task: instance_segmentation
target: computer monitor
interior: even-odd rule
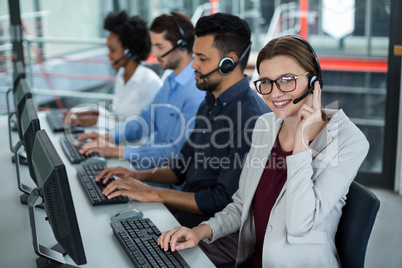
[[[19,119],[23,109],[25,106],[27,100],[33,97],[32,96],[32,95],[26,79],[21,79],[19,83],[14,92],[14,104],[17,121],[17,126],[19,126],[19,124],[18,119]],[[18,128],[18,132],[21,141],[23,138],[21,129]]]
[[[35,174],[37,180],[38,188],[34,189],[29,196],[29,211],[33,240],[34,250],[40,257],[37,261],[37,265],[44,261],[45,263],[52,262],[56,264],[65,263],[63,255],[54,249],[40,245],[37,238],[35,222],[35,207],[43,200],[43,204],[47,215],[47,219],[52,229],[54,236],[66,255],[67,253],[78,266],[86,263],[86,258],[75,211],[65,167],[47,134],[45,130],[39,130],[36,134],[32,154],[32,162]]]
[[[25,149],[29,171],[30,176],[36,185],[37,183],[36,177],[32,163],[32,151],[34,143],[35,136],[37,131],[40,130],[40,124],[35,105],[33,99],[28,99],[22,111],[21,115],[19,119],[19,128],[21,128],[23,140],[19,141],[16,147],[14,154],[16,161],[16,171],[18,184],[18,188],[24,193],[21,197],[21,203],[27,204],[27,198],[32,189],[21,182],[20,171],[20,161],[18,156],[23,149]]]
[[[26,76],[24,68],[24,65],[22,61],[18,61],[14,63],[13,74],[13,84],[12,88],[9,89],[6,94],[7,108],[8,114],[10,114],[10,106],[9,95],[11,92],[15,92],[15,90],[17,87],[19,83],[20,79],[25,78]]]
[[[9,128],[10,149],[13,153],[16,149],[15,146],[12,140],[11,129],[11,119],[14,114],[15,114],[17,121],[17,126],[20,142],[23,138],[21,129],[19,127],[20,124],[18,120],[19,120],[20,116],[25,105],[27,99],[32,98],[32,93],[31,95],[30,89],[25,78],[22,78],[18,84],[14,92],[14,105],[15,109],[14,113],[10,113],[8,118]]]

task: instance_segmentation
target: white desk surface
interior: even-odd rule
[[[110,225],[110,217],[121,210],[128,208],[136,208],[141,210],[146,218],[150,218],[161,231],[165,231],[179,225],[177,221],[162,203],[142,203],[132,200],[125,204],[120,204],[96,206],[92,206],[76,175],[76,169],[65,156],[59,143],[59,139],[64,133],[54,133],[50,131],[43,113],[39,113],[41,128],[46,130],[66,167],[75,208],[87,260],[87,264],[81,267],[133,267],[133,264],[114,235]],[[12,154],[9,148],[9,142],[7,122],[7,116],[0,116],[0,179],[1,183],[0,208],[0,267],[36,267],[35,261],[38,257],[33,250],[32,235],[29,222],[28,207],[20,203],[19,197],[21,193],[17,187],[15,165],[11,161]],[[39,243],[47,247],[53,246],[56,242],[49,225],[45,220],[45,212],[37,208],[36,219]],[[200,249],[198,247],[181,251],[179,252],[191,267],[214,267],[212,263]],[[33,188],[34,184],[29,175],[27,166],[21,165],[21,182]],[[122,165],[128,167],[127,161],[113,160],[108,160],[108,166],[115,166]],[[17,133],[13,131],[13,143],[17,142]],[[66,259],[69,264],[76,265],[68,256]]]

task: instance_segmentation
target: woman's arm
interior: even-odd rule
[[[350,121],[343,125],[339,124],[339,128],[332,131],[334,133],[326,133],[332,137],[332,142],[318,154],[313,162],[312,150],[306,151],[287,157],[288,178],[285,198],[286,206],[286,228],[290,235],[297,236],[301,236],[307,233],[324,220],[335,206],[347,193],[350,185],[358,171],[360,166],[367,154],[369,146],[365,137],[358,128]],[[329,124],[338,124],[338,122],[331,122]]]

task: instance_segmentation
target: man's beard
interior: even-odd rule
[[[182,58],[177,52],[176,55],[172,57],[170,57],[170,59],[166,61],[165,65],[163,69],[166,70],[170,69],[173,70],[177,68],[180,64],[182,60]],[[173,51],[172,54],[176,52],[174,51]]]
[[[201,79],[197,81],[197,88],[204,91],[208,92],[212,92],[216,90],[217,89],[219,85],[219,81],[214,81],[202,79]]]

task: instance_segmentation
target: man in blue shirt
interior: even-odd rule
[[[194,28],[188,16],[179,12],[173,12],[169,14],[165,14],[158,17],[154,20],[150,28],[151,33],[152,53],[158,60],[163,70],[172,69],[173,71],[164,81],[163,85],[150,105],[144,108],[139,115],[125,121],[116,130],[109,132],[106,136],[95,132],[82,134],[77,140],[77,144],[88,138],[94,139],[82,146],[81,153],[86,154],[97,152],[107,157],[118,157],[131,161],[137,169],[146,169],[161,165],[170,159],[178,156],[184,143],[194,127],[194,117],[206,93],[197,89],[194,74],[194,70],[191,66],[193,62],[192,48],[194,41]]]
[[[128,196],[142,202],[161,202],[176,210],[177,219],[184,226],[193,227],[225,208],[232,200],[233,193],[238,189],[239,179],[243,163],[251,145],[251,133],[257,118],[264,113],[269,112],[269,108],[259,96],[250,88],[248,78],[244,73],[251,46],[250,38],[251,34],[248,24],[243,20],[233,15],[219,13],[200,18],[195,28],[196,37],[193,49],[195,56],[193,64],[198,88],[207,92],[205,100],[200,104],[193,132],[184,145],[181,151],[183,156],[167,166],[150,170],[134,171],[121,167],[104,169],[95,179],[99,181],[104,174],[106,182],[112,174],[122,177],[108,185],[103,193],[110,198],[120,195]],[[237,233],[223,238],[210,245],[200,245],[204,251],[216,265],[221,263],[234,262],[237,249]],[[171,184],[186,183],[182,192],[148,185],[145,181],[149,182]],[[224,252],[220,255],[213,256],[219,252]]]

